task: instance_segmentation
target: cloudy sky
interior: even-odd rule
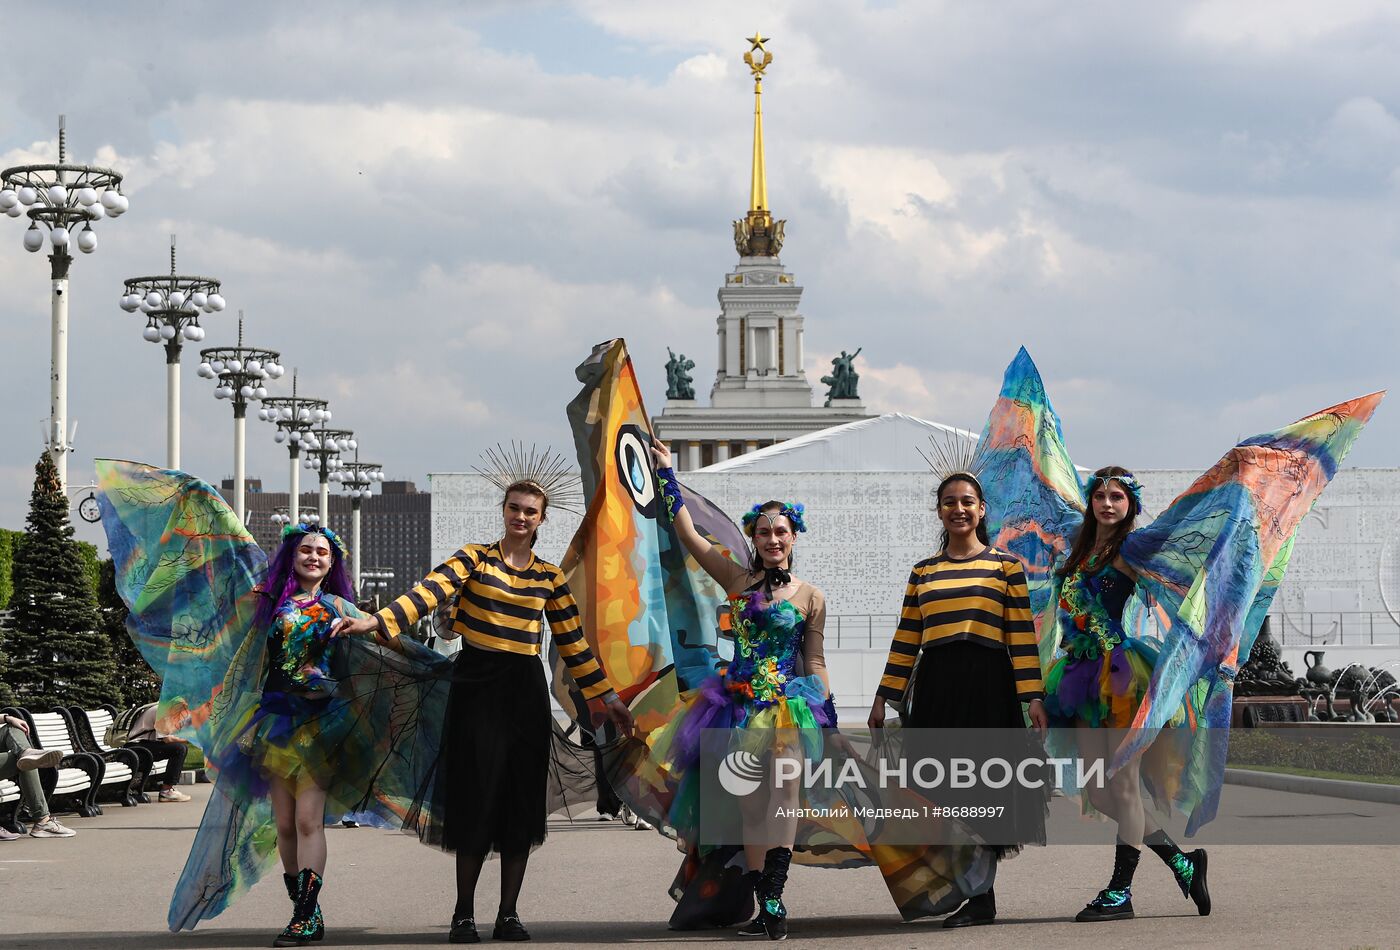
[[[248,342],[277,349],[393,478],[469,468],[484,446],[514,437],[568,446],[563,407],[576,388],[571,370],[597,340],[625,336],[655,412],[663,402],[665,346],[693,355],[701,398],[715,369],[715,292],[735,260],[729,221],[746,211],[752,102],[742,39],[761,28],[775,57],[764,96],[770,204],[788,223],[783,260],[804,288],[809,379],[821,376],[834,352],[861,345],[862,394],[869,406],[980,428],[1006,363],[1023,343],[1039,362],[1080,464],[1206,468],[1232,441],[1395,381],[1400,132],[1400,13],[1394,3],[1294,0],[1225,3],[737,2],[334,2],[139,2],[87,6],[75,51],[58,69],[33,38],[0,57],[0,168],[56,156],[56,115],[67,113],[70,155],[124,171],[131,212],[100,227],[101,248],[73,268],[70,415],[81,423],[69,480],[87,482],[95,455],[164,461],[163,353],[140,337],[143,318],[117,308],[123,278],[167,269],[169,233],[179,234],[180,270],[223,279],[229,311],[207,319],[207,345],[232,342],[237,308],[246,310]],[[48,262],[22,250],[22,222],[0,216],[0,401],[0,524],[21,527],[48,405]],[[231,407],[213,398],[186,351],[183,467],[214,481],[232,472]],[[1370,466],[1400,466],[1400,406],[1384,406],[1350,461]],[[283,487],[287,460],[267,425],[249,420],[248,472]],[[10,3],[10,23],[48,18],[50,3]]]

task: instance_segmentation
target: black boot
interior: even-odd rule
[[[1184,896],[1193,900],[1200,916],[1208,916],[1212,907],[1207,886],[1207,852],[1202,848],[1187,854],[1183,853],[1175,842],[1161,829],[1144,838],[1144,843],[1168,866]]]
[[[996,913],[994,893],[990,888],[986,893],[969,898],[958,911],[943,921],[943,928],[955,928],[994,923]]]
[[[318,899],[323,883],[322,877],[309,868],[303,868],[295,878],[296,889],[292,919],[274,941],[272,947],[290,947],[303,946],[309,942],[323,940],[325,932],[324,924],[319,910]]]
[[[1076,917],[1076,922],[1091,922],[1130,919],[1135,916],[1131,901],[1131,882],[1140,857],[1139,849],[1120,843],[1116,847],[1114,869],[1108,887],[1102,890]]]
[[[765,856],[765,864],[755,889],[759,905],[758,914],[752,922],[738,931],[739,936],[765,936],[772,940],[781,940],[787,937],[787,909],[781,900],[792,856],[792,850],[785,847],[771,848]]]

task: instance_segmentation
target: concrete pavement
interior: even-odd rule
[[[943,932],[936,921],[900,923],[877,870],[829,871],[795,867],[788,889],[793,941],[830,946],[857,944],[862,948],[1032,946],[1038,948],[1308,947],[1400,947],[1400,916],[1395,909],[1396,882],[1400,880],[1400,849],[1391,845],[1219,845],[1211,848],[1212,917],[1198,918],[1159,861],[1145,851],[1134,889],[1137,920],[1095,925],[1074,924],[1072,917],[1105,881],[1113,858],[1107,847],[1073,845],[1031,849],[1003,866],[997,890],[1001,922],[994,926]],[[210,789],[197,785],[195,802],[122,808],[111,804],[99,819],[63,818],[80,833],[73,839],[25,839],[0,845],[0,943],[7,948],[226,948],[267,946],[290,914],[279,875],[263,880],[228,912],[191,933],[171,934],[165,928],[166,905]],[[679,862],[672,844],[655,834],[591,820],[553,821],[550,840],[534,855],[520,910],[538,945],[700,944],[735,940],[731,932],[668,933],[664,924],[674,906],[664,892]],[[330,932],[324,946],[414,947],[443,944],[454,897],[452,859],[405,836],[375,829],[330,829],[330,862],[322,903]],[[1354,809],[1357,804],[1271,791],[1289,814],[1307,816]],[[495,862],[488,864],[478,896],[479,917],[491,919],[499,891]]]

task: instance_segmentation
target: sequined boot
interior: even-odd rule
[[[318,899],[324,879],[310,868],[303,868],[296,877],[296,894],[292,919],[274,941],[273,947],[292,947],[303,946],[309,942],[323,940],[325,932],[324,923],[319,912]]]
[[[771,848],[765,856],[765,865],[755,888],[759,905],[758,914],[752,922],[738,931],[739,936],[765,936],[771,940],[781,940],[787,937],[787,909],[781,900],[792,856],[792,850],[785,847]]]
[[[1211,904],[1207,883],[1207,852],[1202,848],[1187,854],[1183,853],[1176,844],[1164,831],[1158,830],[1144,838],[1144,842],[1170,869],[1183,895],[1195,903],[1200,916],[1210,915]]]
[[[297,896],[297,875],[288,874],[284,872],[282,876],[289,898],[295,907]],[[321,909],[318,902],[314,912],[314,921],[319,928],[323,930],[323,919]]]
[[[1131,901],[1131,884],[1140,856],[1139,849],[1121,843],[1116,846],[1114,870],[1109,883],[1075,918],[1077,922],[1090,922],[1129,919],[1135,916]]]

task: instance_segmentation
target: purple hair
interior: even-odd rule
[[[294,569],[295,555],[301,539],[309,532],[301,532],[287,535],[270,563],[262,589],[263,595],[255,615],[255,627],[265,629],[277,612],[298,589],[300,583]],[[339,546],[327,538],[332,554],[332,563],[321,584],[322,591],[354,602],[355,592],[347,573]]]

